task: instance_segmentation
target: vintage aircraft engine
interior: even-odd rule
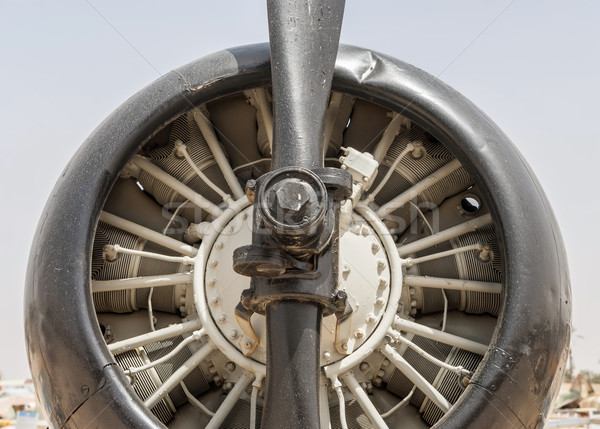
[[[317,168],[283,167],[281,148],[274,145],[278,120],[268,43],[221,51],[170,72],[128,100],[96,129],[69,163],[44,210],[31,252],[26,291],[26,330],[30,363],[36,390],[54,427],[94,427],[251,428],[262,427],[302,427],[281,417],[298,411],[304,427],[359,428],[472,428],[542,427],[564,370],[569,341],[570,295],[567,265],[559,230],[543,191],[524,160],[505,135],[487,117],[460,94],[420,69],[373,51],[340,45],[331,86],[327,91],[320,154],[325,163]],[[314,299],[320,312],[317,326],[304,326],[296,338],[291,330],[310,322],[297,309],[311,300],[292,296],[285,315],[268,316],[271,290],[260,288],[266,284],[284,285],[297,277],[300,286],[325,279],[334,286]],[[276,204],[286,220],[303,227],[300,239],[291,228],[285,237],[268,204]],[[292,350],[289,366],[279,367],[279,349]],[[288,399],[285,383],[298,391],[299,404]],[[318,352],[313,363],[303,353],[311,347]],[[269,232],[267,239],[257,231],[257,224]],[[297,245],[310,234],[309,246]]]

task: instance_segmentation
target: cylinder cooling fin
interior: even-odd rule
[[[570,317],[570,294],[563,247],[553,215],[532,174],[513,146],[491,121],[459,94],[423,72],[397,60],[355,47],[340,47],[323,138],[327,165],[353,174],[353,195],[341,204],[339,244],[339,288],[346,292],[351,310],[346,318],[324,317],[322,324],[319,403],[322,428],[541,427],[564,369]],[[97,419],[107,426],[194,428],[257,428],[261,426],[266,370],[266,333],[264,317],[257,314],[244,321],[235,310],[251,280],[232,271],[233,251],[252,242],[252,207],[244,185],[270,171],[273,122],[268,45],[255,45],[224,51],[192,63],[164,77],[131,99],[98,128],[73,160],[58,186],[39,227],[29,268],[26,304],[30,362],[49,419],[56,427],[79,427]],[[60,227],[66,223],[77,228],[68,235]]]

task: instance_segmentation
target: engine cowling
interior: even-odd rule
[[[555,218],[536,178],[507,137],[481,112],[457,92],[426,73],[396,59],[355,47],[340,47],[325,129],[326,164],[353,173],[355,194],[344,203],[341,216],[339,280],[353,308],[346,319],[325,318],[322,324],[320,414],[322,425],[357,427],[528,427],[542,427],[565,367],[569,339],[570,293],[566,257]],[[269,51],[266,44],[229,49],[206,57],[169,73],[130,99],[97,128],[70,162],[46,206],[33,243],[27,278],[26,319],[29,358],[36,390],[54,426],[185,427],[249,427],[260,419],[265,359],[265,321],[255,315],[248,325],[236,317],[235,306],[249,281],[231,269],[233,250],[250,242],[252,212],[243,185],[269,171],[272,130]]]

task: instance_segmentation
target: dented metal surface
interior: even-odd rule
[[[340,46],[332,90],[345,92],[393,110],[414,121],[445,145],[470,172],[484,195],[496,225],[504,254],[505,284],[499,321],[489,351],[460,399],[435,427],[447,428],[482,427],[503,428],[512,426],[530,428],[542,427],[553,396],[558,392],[557,381],[563,373],[568,344],[571,313],[569,280],[564,249],[556,221],[541,189],[526,163],[504,134],[482,113],[460,94],[418,69],[382,54],[351,46]],[[90,294],[90,259],[94,229],[106,196],[126,162],[167,123],[187,110],[222,94],[268,85],[270,81],[269,52],[267,43],[218,52],[168,74],[130,99],[98,127],[71,161],[52,194],[39,224],[29,263],[26,300],[26,334],[29,339],[28,352],[35,383],[49,417],[59,427],[79,427],[94,421],[125,427],[162,427],[161,423],[143,406],[114,362],[98,329]],[[64,223],[78,226],[67,236],[61,233]]]

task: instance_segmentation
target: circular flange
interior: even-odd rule
[[[334,314],[323,319],[321,345],[321,365],[326,366],[340,361],[352,354],[368,355],[373,349],[360,353],[361,346],[369,340],[376,331],[381,331],[376,337],[382,337],[393,319],[397,307],[389,301],[391,295],[398,296],[401,289],[401,277],[390,269],[394,264],[390,259],[397,258],[396,249],[386,245],[380,237],[388,233],[382,223],[375,224],[356,212],[348,220],[340,225],[339,288],[347,293],[348,301],[352,308],[352,315],[339,324]],[[261,342],[252,354],[245,357],[242,352],[244,341],[249,336],[235,318],[235,307],[239,302],[242,291],[250,287],[250,278],[235,273],[231,268],[235,249],[252,242],[252,217],[253,207],[239,204],[236,213],[224,213],[219,220],[219,224],[210,235],[205,237],[198,254],[195,273],[196,306],[210,339],[233,361],[251,361],[262,366],[266,360],[266,333],[264,316],[255,313],[251,319],[252,328]],[[385,315],[389,310],[393,313],[386,326],[380,324]]]

